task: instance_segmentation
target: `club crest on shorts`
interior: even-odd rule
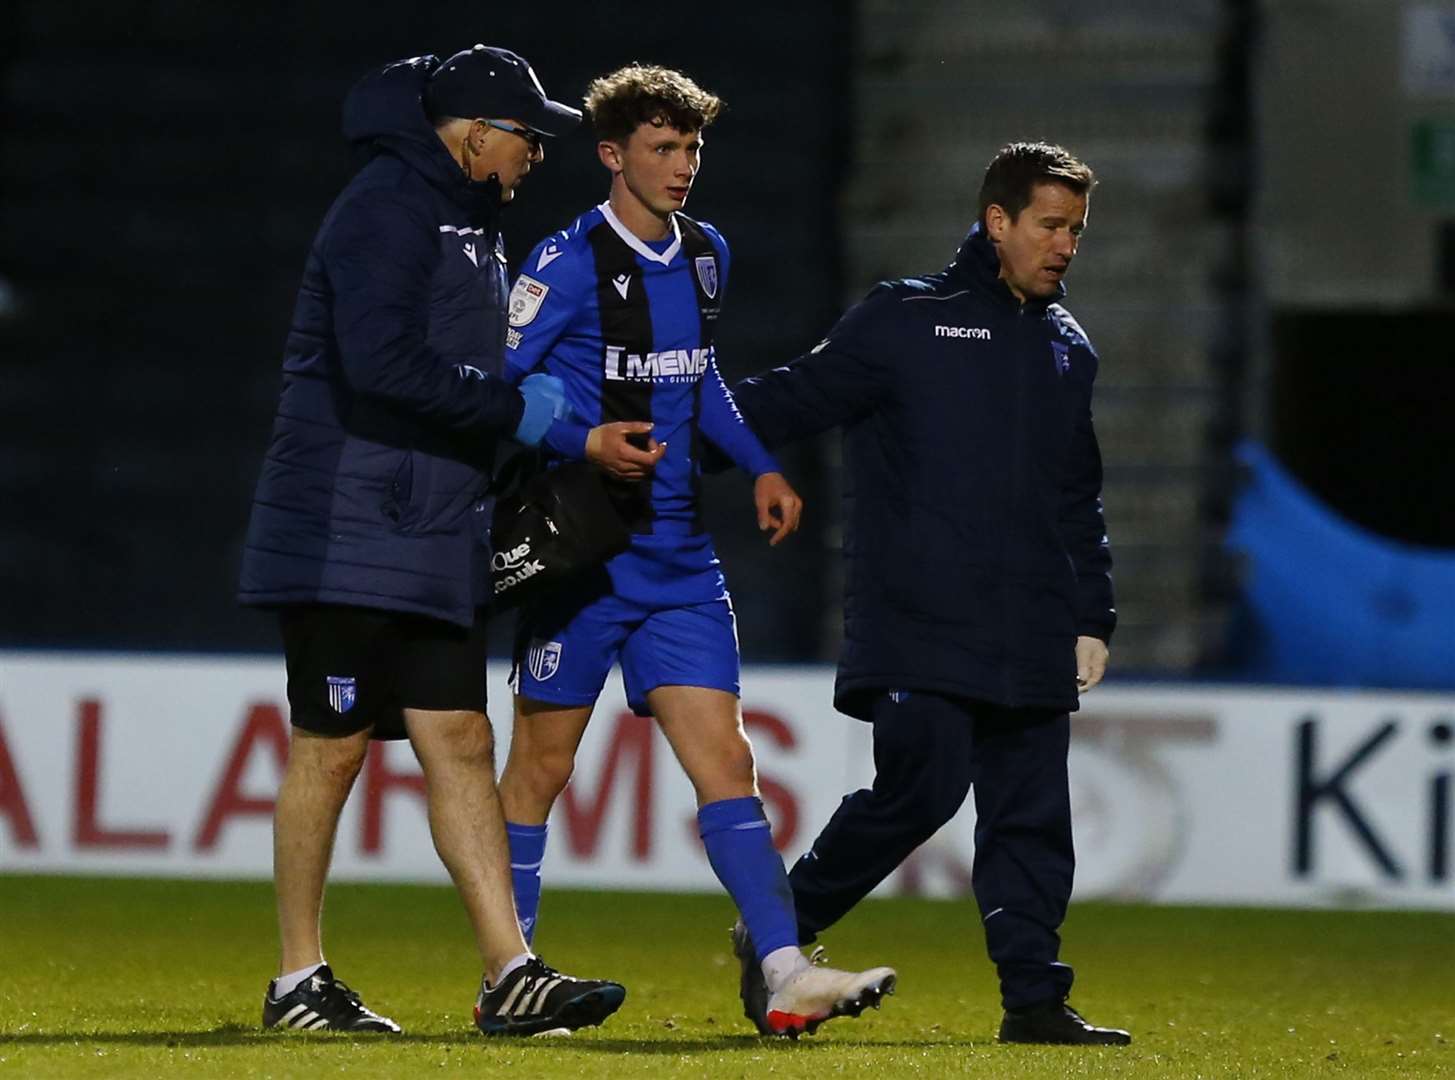
[[[328,691],[329,702],[334,711],[340,714],[348,712],[356,702],[356,679],[352,677],[342,677],[328,676],[326,679]]]
[[[704,292],[709,299],[715,299],[718,291],[718,272],[716,260],[712,255],[696,256],[695,263],[695,268],[698,279]]]
[[[547,681],[558,671],[562,648],[561,643],[556,641],[543,641],[536,639],[531,642],[527,655],[527,667],[534,679],[541,682]]]

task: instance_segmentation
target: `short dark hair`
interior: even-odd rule
[[[1001,148],[987,167],[978,196],[978,219],[983,229],[988,206],[1000,205],[1014,221],[1032,199],[1035,186],[1040,183],[1058,183],[1081,195],[1089,194],[1096,184],[1093,170],[1062,146],[1040,142],[1015,142]]]
[[[671,127],[684,132],[696,132],[712,123],[724,106],[722,100],[703,89],[684,73],[658,66],[635,63],[593,80],[588,86],[584,106],[599,138],[624,143],[642,123]]]

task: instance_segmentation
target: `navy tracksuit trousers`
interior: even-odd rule
[[[1074,866],[1067,766],[1069,714],[1033,709],[1017,709],[918,692],[880,695],[873,704],[875,779],[872,787],[847,795],[809,850],[790,873],[802,944],[837,921],[955,815],[973,785],[977,818],[972,886],[984,923],[988,952],[998,971],[1004,1008],[1015,1009],[1067,995],[1073,982],[1072,968],[1058,961],[1059,933],[1071,894]]]

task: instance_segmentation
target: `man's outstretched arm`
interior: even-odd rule
[[[738,383],[732,393],[743,416],[765,446],[770,449],[838,427],[872,411],[892,393],[893,382],[885,344],[899,300],[888,288],[880,285],[842,317],[824,341],[786,366],[775,368]]]
[[[721,377],[715,359],[711,359],[700,388],[699,429],[709,446],[731,459],[741,470],[754,479],[754,502],[760,531],[771,532],[769,546],[775,546],[798,529],[802,512],[802,500],[785,478],[777,461],[746,424],[732,394]]]

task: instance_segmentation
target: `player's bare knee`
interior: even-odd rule
[[[752,744],[742,727],[738,726],[730,737],[725,739],[722,747],[721,764],[724,777],[751,786],[756,783],[756,764]]]
[[[569,780],[574,763],[568,759],[563,767],[554,763],[548,766],[533,756],[520,755],[513,746],[511,754],[501,777],[499,787],[502,806],[509,821],[531,821],[545,818]]]
[[[724,783],[748,791],[756,790],[756,771],[755,760],[750,746],[744,746],[723,760],[720,774]]]
[[[718,747],[715,754],[694,760],[689,770],[689,778],[692,782],[700,805],[724,799],[747,797],[756,793],[756,768],[751,748],[746,739],[735,741],[726,741]]]
[[[537,750],[522,761],[522,775],[532,794],[538,799],[553,803],[567,785],[574,771],[575,758],[573,752],[554,750]]]

